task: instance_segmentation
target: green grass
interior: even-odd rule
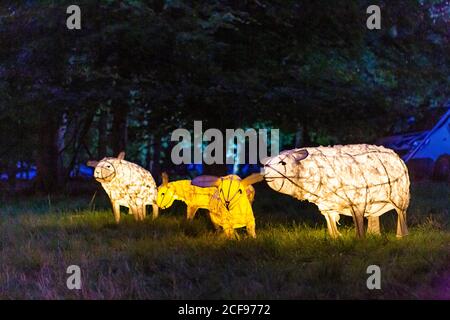
[[[118,298],[129,299],[257,299],[261,298],[276,299],[380,299],[449,298],[450,294],[444,290],[450,281],[447,271],[450,266],[450,226],[449,201],[450,187],[445,184],[424,183],[414,186],[411,205],[408,212],[409,236],[401,240],[395,238],[396,213],[390,212],[381,217],[383,236],[356,240],[352,220],[344,216],[340,229],[343,234],[342,240],[331,240],[327,235],[325,222],[314,206],[268,190],[263,185],[258,186],[254,208],[257,225],[257,239],[248,239],[242,231],[240,241],[230,241],[214,231],[205,212],[199,212],[194,222],[186,222],[183,204],[161,212],[161,217],[154,221],[148,218],[142,223],[135,223],[131,216],[123,215],[123,222],[119,225],[113,224],[113,218],[104,195],[100,194],[95,201],[96,209],[89,208],[90,197],[72,199],[60,197],[55,199],[37,198],[6,201],[0,207],[0,299],[114,299]],[[66,286],[66,267],[72,264],[80,265],[82,272],[82,290],[69,291]],[[368,290],[366,286],[366,267],[372,263],[381,267],[381,290]]]

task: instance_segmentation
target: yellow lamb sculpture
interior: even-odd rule
[[[245,227],[248,235],[254,238],[256,237],[255,226],[255,220],[250,200],[246,190],[249,186],[264,179],[261,174],[253,174],[242,180],[238,175],[230,175],[219,178],[211,182],[211,186],[214,186],[216,190],[212,196],[209,204],[210,216],[214,225],[222,227],[226,237],[230,239],[235,236],[235,229]]]
[[[216,187],[201,187],[192,184],[191,180],[181,180],[169,182],[169,178],[165,171],[162,175],[162,184],[158,188],[157,204],[159,208],[164,209],[168,208],[173,205],[174,200],[180,200],[186,203],[187,207],[187,219],[192,220],[199,209],[205,209],[209,210],[210,200],[216,191]],[[254,198],[255,192],[253,187],[250,184],[245,190],[251,203]],[[196,181],[200,180],[205,181],[216,181],[219,177],[209,176],[200,176],[195,179]]]

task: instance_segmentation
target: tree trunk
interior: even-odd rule
[[[57,166],[58,176],[58,181],[60,182],[64,180],[65,179],[64,162],[64,151],[66,147],[66,135],[67,131],[68,117],[67,113],[64,113],[59,121],[58,125],[58,129],[56,141],[56,145],[58,152],[58,162]]]
[[[98,121],[97,126],[98,137],[97,154],[97,159],[99,160],[107,156],[107,146],[108,142],[107,129],[107,125],[108,115],[106,111],[102,110],[100,112]]]
[[[37,167],[36,190],[46,193],[51,193],[57,190],[59,184],[58,179],[58,155],[57,136],[59,127],[58,126],[58,116],[53,113],[49,110],[41,110],[39,120],[37,156]]]
[[[156,179],[158,182],[161,172],[160,160],[161,158],[161,139],[158,135],[154,136],[153,147],[153,153],[151,154],[152,160],[151,164],[152,162],[151,172],[152,174]]]
[[[80,125],[81,129],[80,130],[79,136],[75,137],[74,143],[74,147],[72,156],[71,160],[67,169],[67,173],[65,177],[65,182],[67,182],[70,176],[71,171],[75,168],[79,154],[83,146],[88,151],[88,155],[90,155],[89,149],[86,147],[85,140],[86,136],[90,129],[96,112],[92,109],[86,116],[84,120],[83,124]]]
[[[128,107],[124,106],[115,106],[112,111],[113,115],[112,132],[111,131],[112,138],[112,142],[113,156],[117,156],[120,152],[125,150],[127,143],[127,121]]]

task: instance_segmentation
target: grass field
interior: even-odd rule
[[[342,239],[332,240],[327,236],[325,221],[314,206],[268,190],[262,185],[258,185],[254,208],[257,225],[257,239],[248,239],[242,231],[240,241],[226,240],[214,231],[205,212],[199,212],[194,222],[186,222],[183,204],[164,211],[155,222],[148,218],[143,223],[136,223],[131,216],[124,215],[123,223],[116,226],[104,195],[101,191],[91,206],[89,197],[65,198],[38,198],[3,201],[0,207],[0,299],[7,299],[198,299],[260,299],[388,299],[450,299],[450,188],[447,184],[423,183],[412,186],[412,200],[408,214],[409,236],[401,240],[395,238],[396,213],[390,212],[381,217],[383,236],[356,240],[352,220],[346,217],[341,218]],[[66,268],[71,264],[80,265],[82,272],[82,289],[70,291],[66,286]],[[366,267],[374,263],[381,268],[381,290],[368,290],[366,286]]]

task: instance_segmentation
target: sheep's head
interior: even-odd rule
[[[124,159],[125,153],[121,152],[117,158],[105,158],[99,161],[88,161],[87,165],[93,167],[94,167],[94,177],[97,181],[102,183],[111,181],[115,178],[116,174],[116,170],[115,168],[120,161]]]
[[[242,197],[247,197],[247,192],[246,190],[248,186],[254,183],[261,181],[264,178],[259,174],[253,174],[242,180],[238,175],[229,175],[218,179],[211,185],[217,187],[220,200],[227,210],[231,210],[241,201]]]
[[[292,176],[301,160],[305,159],[308,155],[308,151],[305,149],[297,149],[287,152],[283,152],[277,156],[268,159],[264,161],[264,177],[269,186],[273,189],[279,192],[289,194],[296,186],[294,180],[296,177]]]
[[[165,209],[170,207],[173,203],[176,198],[177,200],[177,196],[174,189],[169,183],[168,175],[164,172],[162,175],[162,184],[158,189],[157,204],[161,209]]]

